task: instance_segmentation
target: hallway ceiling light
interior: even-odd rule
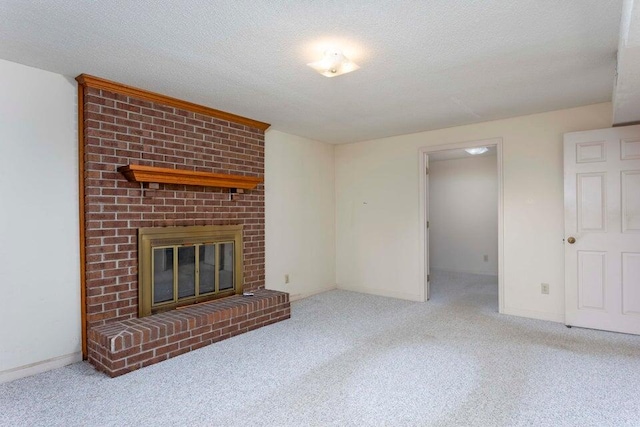
[[[360,68],[359,66],[351,61],[339,50],[335,49],[325,51],[322,59],[318,61],[306,64],[326,77],[333,77],[354,71]]]
[[[477,147],[473,148],[469,148],[465,149],[466,152],[471,155],[477,155],[485,153],[489,151],[490,150],[486,147]]]

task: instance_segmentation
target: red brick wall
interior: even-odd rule
[[[264,189],[262,184],[253,190],[237,195],[230,201],[227,189],[161,184],[158,190],[142,189],[140,184],[129,182],[115,169],[131,163],[161,167],[261,177],[264,173],[264,134],[261,130],[164,105],[92,88],[86,88],[84,99],[86,280],[88,329],[111,321],[135,318],[138,310],[137,229],[143,227],[244,224],[244,289],[249,291],[264,288]]]

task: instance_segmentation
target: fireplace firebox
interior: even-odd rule
[[[142,317],[192,304],[242,293],[243,276],[242,225],[229,225],[227,226],[204,226],[141,228],[138,232],[139,247],[139,317]]]

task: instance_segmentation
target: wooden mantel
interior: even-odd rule
[[[177,184],[229,188],[251,190],[264,181],[261,177],[234,175],[175,169],[129,164],[118,168],[118,172],[122,173],[129,182]]]

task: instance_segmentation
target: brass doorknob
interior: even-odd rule
[[[567,240],[568,243],[570,244],[574,244],[576,241],[577,240],[573,237],[569,237]]]

